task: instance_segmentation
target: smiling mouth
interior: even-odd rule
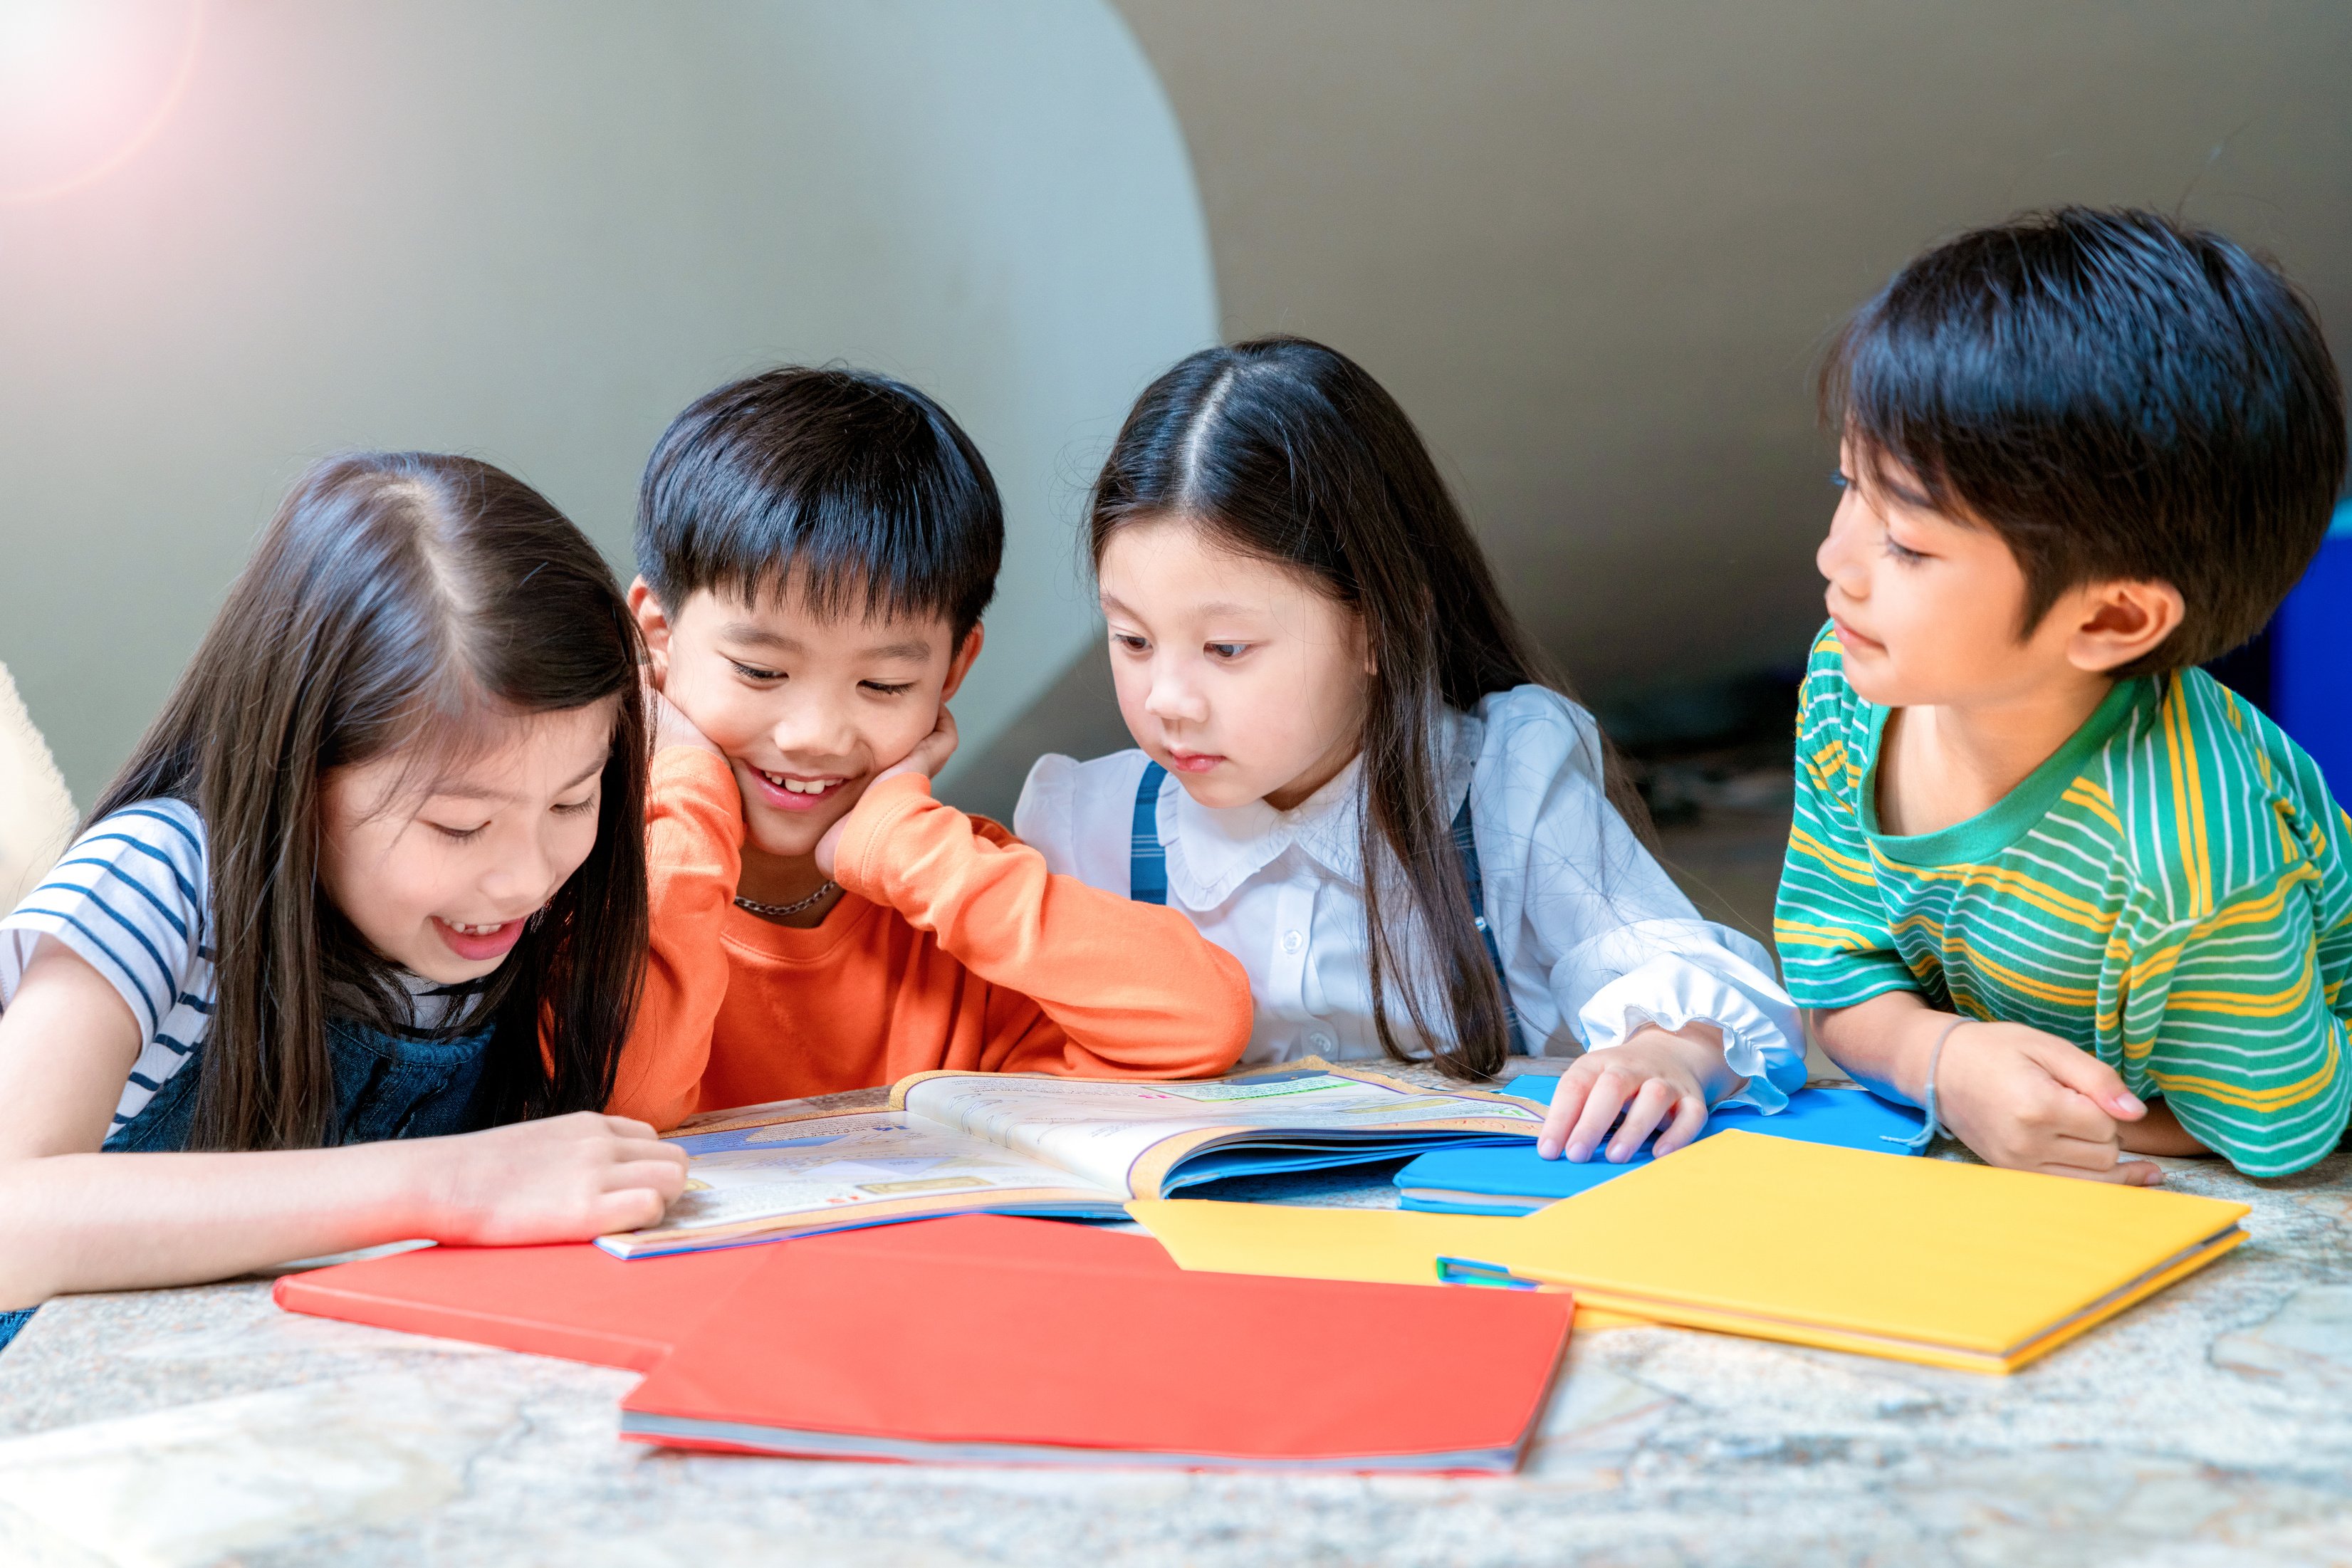
[[[810,809],[838,794],[849,781],[846,777],[835,775],[803,776],[775,773],[755,767],[749,768],[764,787],[763,794],[770,804],[784,810],[803,811]]]
[[[522,918],[500,922],[472,923],[454,921],[433,916],[444,943],[455,955],[469,963],[500,959],[520,941],[527,921]]]

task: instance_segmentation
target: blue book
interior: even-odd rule
[[[1598,1154],[1589,1161],[1545,1160],[1528,1143],[1498,1147],[1463,1147],[1423,1153],[1401,1169],[1394,1179],[1407,1210],[1516,1216],[1578,1194],[1649,1163],[1654,1158],[1647,1144],[1624,1163],[1612,1163]],[[1862,1089],[1804,1089],[1794,1093],[1784,1110],[1769,1116],[1745,1105],[1723,1106],[1711,1114],[1698,1138],[1734,1129],[1843,1147],[1901,1153],[1924,1123],[1920,1110],[1885,1100]],[[1559,1080],[1553,1075],[1524,1075],[1501,1087],[1507,1093],[1548,1104]]]

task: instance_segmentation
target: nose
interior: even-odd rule
[[[538,909],[554,894],[556,883],[555,861],[540,833],[525,832],[513,835],[511,843],[483,877],[480,893],[503,918],[513,920]]]
[[[1857,532],[1850,514],[1855,504],[1850,489],[1832,515],[1829,530],[1816,551],[1816,568],[1835,591],[1857,600],[1866,597],[1867,574],[1853,542]]]
[[[1164,655],[1152,660],[1150,674],[1150,687],[1144,701],[1145,711],[1166,724],[1200,723],[1207,718],[1208,706],[1204,696],[1184,668],[1181,660]]]
[[[858,749],[859,730],[845,706],[813,692],[787,704],[771,731],[771,741],[792,768],[819,772],[838,766],[845,770]]]

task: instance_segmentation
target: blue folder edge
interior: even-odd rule
[[[1584,1191],[1651,1162],[1648,1146],[1621,1165],[1597,1156],[1584,1163],[1542,1160],[1529,1144],[1437,1151],[1416,1157],[1393,1177],[1404,1208],[1419,1211],[1512,1216]],[[1924,1121],[1920,1110],[1882,1100],[1863,1089],[1807,1089],[1797,1091],[1783,1110],[1769,1116],[1749,1106],[1723,1106],[1710,1116],[1700,1138],[1736,1129],[1825,1144],[1896,1153],[1907,1152],[1898,1141],[1914,1137]],[[1539,1103],[1549,1103],[1559,1077],[1528,1073],[1501,1085],[1502,1091]]]

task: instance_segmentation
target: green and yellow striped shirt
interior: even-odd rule
[[[1801,1006],[1833,1009],[1899,988],[1977,1018],[2019,1022],[2067,1038],[2116,1068],[2137,1096],[2163,1099],[2189,1131],[2250,1175],[2279,1175],[2311,1164],[2337,1145],[2352,1105],[2346,1016],[2352,1008],[2352,822],[2331,798],[2317,766],[2262,713],[2200,669],[2119,682],[2079,731],[2009,795],[1982,815],[1932,834],[1897,837],[1876,832],[1875,762],[1887,710],[1862,700],[1846,681],[1835,633],[1826,626],[1813,647],[1798,716],[1795,816],[1776,910],[1776,934],[1788,987]]]

